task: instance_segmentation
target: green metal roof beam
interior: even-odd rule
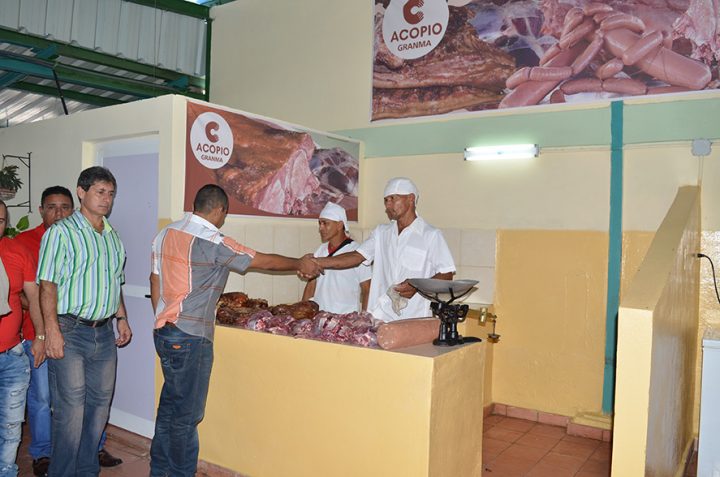
[[[75,91],[63,89],[62,93],[65,98],[68,99],[98,106],[109,106],[123,103],[122,101],[98,96],[81,93]],[[19,90],[43,95],[59,97],[59,93],[55,87],[51,87],[24,82],[17,82],[10,86],[11,89]]]
[[[115,56],[91,50],[86,48],[73,46],[65,43],[49,40],[0,27],[0,42],[4,42],[39,49],[45,49],[55,45],[58,55],[99,64],[131,72],[172,81],[187,77],[191,86],[204,90],[206,85],[203,78],[187,75],[174,71],[130,60],[119,58]]]
[[[8,86],[24,79],[25,75],[17,73],[8,73],[0,76],[0,89]],[[36,53],[35,58],[44,59],[48,59],[54,57],[56,54],[56,46],[52,46],[48,48]]]
[[[226,4],[234,2],[236,0],[204,0],[206,1],[201,1],[201,4],[205,6],[212,7],[214,6]]]
[[[94,88],[107,90],[143,98],[154,97],[167,93],[180,94],[199,99],[203,99],[203,95],[180,90],[163,85],[156,85],[134,80],[110,75],[60,64],[55,64],[54,68],[60,81]],[[40,60],[30,58],[23,60],[12,58],[4,58],[0,57],[0,69],[11,72],[20,73],[45,79],[54,80],[52,72],[53,65],[40,64]]]
[[[182,0],[125,0],[129,2],[179,14],[206,20],[209,19],[209,14],[210,8],[206,6],[196,4]]]

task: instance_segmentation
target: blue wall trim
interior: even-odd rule
[[[611,143],[610,211],[609,226],[608,277],[606,308],[606,338],[602,409],[605,414],[613,413],[615,384],[617,333],[617,325],[622,258],[622,214],[623,192],[623,113],[624,105],[622,101],[616,101],[611,104],[611,119],[610,123]]]

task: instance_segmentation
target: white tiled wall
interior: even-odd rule
[[[456,279],[471,279],[478,280],[477,290],[466,298],[465,302],[489,304],[493,302],[495,285],[495,251],[496,231],[492,230],[448,228],[442,230],[454,259],[457,270]],[[306,225],[280,225],[269,223],[228,224],[222,229],[225,233],[244,245],[266,253],[276,253],[295,257],[314,252],[320,242],[316,224],[309,221]],[[245,291],[250,297],[267,299],[271,304],[289,303],[297,301],[301,298],[305,283],[297,278],[294,273],[284,274],[270,274],[251,271],[244,276],[231,274],[225,291]],[[354,239],[361,241],[369,236],[371,229],[361,229],[357,227],[351,227],[351,234]]]

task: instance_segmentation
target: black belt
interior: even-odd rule
[[[115,315],[111,315],[111,316],[103,319],[97,320],[91,320],[80,317],[72,314],[67,313],[60,316],[66,316],[75,320],[82,325],[94,328],[100,327],[104,325],[109,321],[115,317]]]

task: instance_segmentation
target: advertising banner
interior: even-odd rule
[[[359,169],[359,143],[336,136],[306,129],[276,120],[188,101],[187,106],[186,172],[184,210],[191,211],[195,194],[205,184],[212,183],[223,187],[229,197],[229,214],[282,217],[316,218],[329,200],[346,208],[348,220],[356,221],[358,213]]]
[[[483,110],[532,106],[553,103],[577,103],[625,97],[674,93],[720,88],[718,61],[720,57],[720,11],[715,0],[614,0],[603,2],[584,0],[382,0],[373,0],[375,13],[372,108],[371,120],[414,117]]]

